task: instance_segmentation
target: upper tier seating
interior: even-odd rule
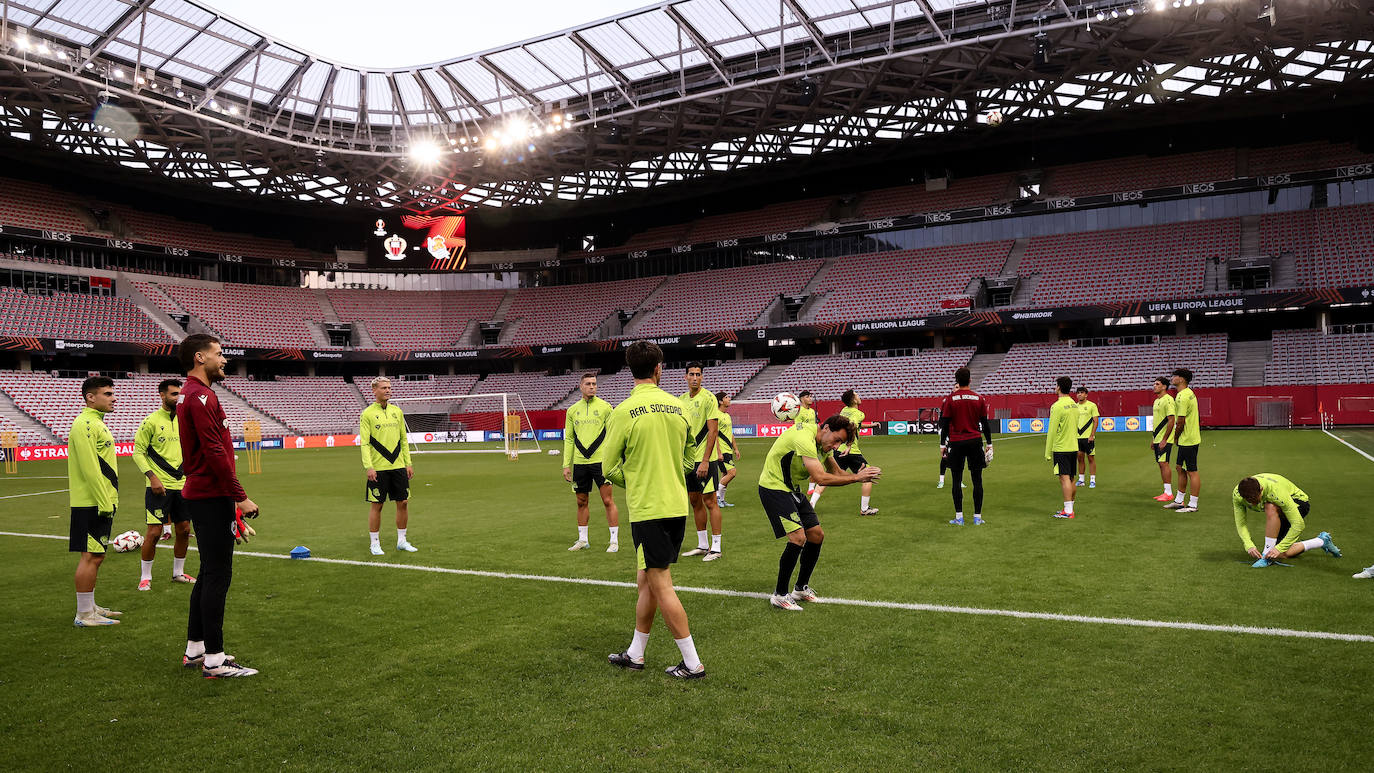
[[[274,381],[258,381],[243,377],[231,376],[225,380],[224,385],[259,410],[301,434],[340,433],[357,434],[360,414],[366,404],[356,388],[340,377],[295,377],[281,378]]]
[[[714,392],[723,391],[733,396],[768,363],[765,359],[747,360],[732,360],[709,366],[704,369],[703,387]],[[601,375],[598,379],[598,396],[613,405],[617,405],[628,397],[634,386],[632,374],[627,367],[611,375]],[[685,369],[676,366],[663,372],[660,387],[675,396],[686,392]],[[579,393],[573,393],[558,404],[558,408],[566,408],[581,398]]]
[[[324,345],[323,334],[312,326],[325,320],[327,315],[312,291],[303,288],[232,284],[225,284],[222,289],[197,285],[183,285],[164,283],[160,287],[187,311],[204,321],[224,338],[225,342],[240,346],[263,347],[320,347]]]
[[[1374,155],[1362,152],[1352,143],[1309,142],[1300,144],[1253,149],[1249,151],[1249,175],[1269,175],[1288,172],[1295,172],[1334,168],[1340,166],[1374,161]]]
[[[565,343],[585,338],[614,312],[635,310],[665,278],[656,276],[615,282],[595,283],[572,286],[555,286],[520,289],[505,315],[506,322],[519,321],[515,332],[509,341],[510,345],[549,344]]]
[[[1236,178],[1235,150],[1220,150],[1155,157],[1137,156],[1061,166],[1053,169],[1048,178],[1045,193],[1060,196],[1079,196],[1156,188],[1195,182],[1209,182]]]
[[[817,322],[843,321],[920,316],[939,311],[941,299],[964,294],[973,277],[996,275],[1005,263],[1013,241],[992,242],[889,252],[839,259],[817,284],[816,290],[827,295],[814,316]]]
[[[1052,393],[1057,376],[1070,376],[1076,386],[1081,384],[1092,390],[1148,390],[1153,380],[1182,366],[1194,372],[1193,386],[1199,388],[1228,387],[1232,385],[1232,366],[1227,363],[1227,335],[1221,334],[1186,337],[1163,337],[1158,344],[1085,347],[1070,346],[1069,342],[1017,344],[1012,346],[996,369],[984,377],[978,391],[989,394]]]
[[[80,293],[29,294],[15,288],[0,287],[0,335],[28,336],[46,338],[71,338],[93,340],[114,340],[141,343],[170,343],[172,338],[140,309],[124,297],[102,296]]]
[[[927,212],[949,210],[990,204],[1010,200],[1012,177],[1006,173],[965,179],[954,179],[945,190],[927,191],[924,183],[876,190],[862,194],[856,220],[870,220],[889,217],[898,217]]]
[[[1298,285],[1304,287],[1357,287],[1374,282],[1374,203],[1350,206],[1264,215],[1260,222],[1260,251],[1265,254],[1294,253]]]
[[[44,185],[18,180],[0,179],[0,224],[40,230],[51,230],[74,234],[97,235],[75,214],[80,205],[76,199],[67,194]]]
[[[833,197],[788,202],[770,205],[758,210],[713,215],[705,217],[693,223],[687,238],[689,243],[702,243],[737,237],[800,230],[819,221],[833,202]]]
[[[764,399],[783,391],[795,393],[810,390],[816,400],[838,400],[845,391],[852,388],[864,399],[923,397],[942,395],[949,391],[954,371],[968,363],[975,352],[974,347],[956,347],[944,349],[930,349],[911,356],[850,358],[844,355],[807,355],[798,358],[769,383],[751,389],[751,399]]]
[[[750,326],[780,294],[796,293],[803,289],[822,265],[823,261],[811,260],[680,274],[671,278],[668,284],[657,296],[661,305],[635,329],[632,335],[636,337],[729,330]]]
[[[450,291],[328,290],[327,295],[341,321],[362,323],[377,347],[390,349],[445,348],[458,344],[470,322],[491,320],[498,310],[506,290]]]
[[[1282,384],[1374,383],[1374,333],[1324,334],[1319,330],[1280,330],[1273,333],[1271,357],[1266,373],[1266,384]]]

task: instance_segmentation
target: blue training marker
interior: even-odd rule
[[[290,551],[290,557],[293,559],[301,559],[308,558],[312,555],[310,551],[306,546],[297,546]]]

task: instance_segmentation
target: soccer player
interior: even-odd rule
[[[196,534],[200,556],[200,574],[190,597],[184,667],[200,666],[204,678],[234,678],[251,676],[258,673],[225,653],[223,638],[224,611],[231,580],[234,545],[252,535],[241,518],[255,518],[259,508],[245,493],[236,476],[233,448],[227,417],[210,385],[223,380],[226,363],[219,340],[206,334],[193,334],[181,341],[178,356],[187,377],[175,407],[185,474],[183,497]]]
[[[835,415],[814,427],[810,425],[793,426],[777,437],[767,454],[759,480],[759,496],[777,538],[787,538],[779,564],[779,571],[775,591],[770,600],[771,606],[788,611],[802,611],[799,601],[814,602],[818,598],[808,584],[819,557],[824,536],[817,514],[809,501],[801,493],[800,481],[805,477],[821,486],[838,486],[876,481],[881,475],[881,469],[867,465],[855,473],[843,473],[833,457],[834,449],[856,437],[857,429],[846,417]],[[795,585],[791,584],[792,573],[800,559],[800,569]]]
[[[117,458],[113,437],[103,420],[104,415],[113,411],[116,402],[113,379],[96,375],[86,379],[81,387],[85,408],[74,420],[68,439],[68,468],[70,513],[69,552],[80,554],[74,577],[77,602],[76,627],[108,626],[117,624],[122,613],[95,605],[94,594],[98,571],[104,559],[118,502]]]
[[[1100,417],[1098,406],[1088,398],[1089,391],[1085,386],[1079,385],[1076,391],[1076,397],[1079,416],[1077,424],[1078,432],[1077,476],[1076,486],[1084,486],[1084,470],[1088,470],[1090,475],[1088,488],[1096,488],[1095,436]]]
[[[955,371],[956,389],[944,398],[941,408],[940,429],[941,447],[956,480],[960,485],[951,489],[955,518],[948,523],[959,526],[964,525],[962,480],[964,467],[967,463],[973,485],[974,525],[983,525],[982,508],[984,491],[982,477],[992,445],[992,426],[989,417],[989,407],[984,399],[970,388],[971,372],[968,367],[961,367]]]
[[[1288,559],[1294,558],[1309,550],[1321,549],[1338,558],[1342,552],[1335,546],[1329,533],[1322,530],[1315,538],[1299,540],[1310,511],[1310,501],[1306,493],[1282,476],[1271,473],[1260,473],[1241,480],[1233,492],[1233,512],[1237,531],[1248,554],[1255,559],[1254,567],[1262,568],[1281,558]],[[1265,513],[1266,520],[1265,550],[1261,552],[1254,544],[1246,524],[1246,513],[1251,510]]]
[[[818,422],[815,410],[813,406],[814,400],[812,393],[808,390],[804,390],[799,393],[798,397],[800,404],[797,416],[794,420],[794,426],[816,426]]]
[[[733,481],[737,473],[736,462],[741,456],[738,445],[734,442],[732,420],[729,410],[732,398],[722,390],[716,394],[720,411],[718,441],[720,474],[717,486],[717,507],[734,507],[725,500],[726,487]]]
[[[845,406],[839,414],[847,419],[854,425],[855,431],[851,433],[846,444],[836,451],[837,463],[841,469],[851,473],[857,473],[868,464],[858,446],[858,434],[863,429],[873,427],[877,424],[864,423],[865,415],[860,409],[861,399],[854,389],[847,389],[841,397]],[[861,487],[860,516],[876,516],[879,510],[870,506],[872,487],[872,481],[864,481]],[[811,491],[810,504],[814,507],[825,488],[825,484],[817,483]]]
[[[1163,493],[1153,498],[1157,501],[1168,502],[1173,499],[1172,476],[1169,461],[1172,437],[1176,419],[1175,414],[1176,408],[1174,399],[1169,393],[1169,380],[1162,376],[1156,378],[1152,385],[1155,397],[1153,405],[1153,432],[1151,448],[1155,460],[1158,464],[1163,485]]]
[[[173,553],[172,582],[194,584],[195,578],[185,573],[184,568],[189,542],[190,524],[182,495],[184,480],[181,449],[175,412],[182,381],[167,378],[159,383],[160,408],[149,414],[141,424],[135,436],[132,457],[135,464],[146,478],[145,499],[146,529],[141,554],[141,572],[138,591],[150,590],[157,544],[165,527],[169,524],[174,526],[175,538]]]
[[[695,446],[693,462],[695,467],[685,475],[688,494],[693,510],[698,542],[697,548],[682,553],[684,557],[703,556],[703,561],[714,561],[722,556],[722,515],[714,496],[719,471],[715,463],[718,441],[720,411],[715,395],[702,387],[703,367],[701,362],[690,362],[686,369],[687,391],[679,397],[690,428]]]
[[[395,503],[397,536],[397,551],[418,552],[407,539],[409,484],[414,475],[405,419],[400,407],[390,403],[391,383],[385,376],[378,376],[370,382],[375,401],[361,412],[359,430],[362,461],[366,472],[365,501],[369,503],[368,525],[371,555],[379,556],[384,554],[380,544],[380,524],[383,505],[389,499]]]
[[[1197,512],[1200,489],[1200,479],[1198,471],[1198,452],[1201,441],[1197,398],[1189,385],[1193,376],[1192,372],[1185,368],[1179,368],[1172,373],[1172,383],[1176,390],[1175,403],[1175,424],[1173,428],[1172,442],[1176,447],[1176,463],[1178,483],[1174,500],[1165,504],[1165,508],[1184,513]]]
[[[1064,506],[1054,517],[1068,519],[1074,518],[1074,508],[1076,493],[1074,482],[1078,445],[1078,408],[1072,394],[1072,379],[1066,375],[1057,378],[1057,399],[1051,408],[1045,451],[1045,459],[1052,462],[1053,469],[1059,477]]]
[[[570,551],[589,549],[589,495],[594,485],[598,489],[606,514],[610,534],[607,552],[618,552],[619,513],[614,501],[612,485],[603,477],[602,446],[606,436],[606,425],[613,410],[610,404],[596,396],[598,376],[594,373],[586,373],[580,381],[581,399],[566,411],[563,454],[564,461],[563,474],[565,482],[569,482],[576,497],[578,536]]]
[[[656,611],[661,614],[680,651],[682,662],[665,670],[670,677],[695,680],[706,675],[690,633],[687,615],[674,589],[669,566],[677,560],[690,506],[684,472],[699,464],[696,436],[690,432],[683,402],[659,388],[663,356],[660,347],[648,341],[636,341],[626,349],[626,362],[636,383],[629,397],[615,408],[608,423],[604,457],[607,480],[626,489],[632,537],[636,555],[638,592],[635,629],[628,650],[607,656],[611,665],[635,671],[643,671],[645,651]]]

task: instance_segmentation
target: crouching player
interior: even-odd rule
[[[1260,473],[1241,480],[1233,492],[1233,507],[1236,529],[1249,555],[1257,560],[1253,566],[1257,568],[1267,567],[1280,558],[1294,558],[1309,550],[1321,549],[1338,558],[1342,555],[1327,531],[1320,532],[1317,537],[1306,540],[1299,540],[1310,510],[1310,501],[1306,493],[1282,476],[1271,473]],[[1261,511],[1266,515],[1265,548],[1263,553],[1254,545],[1245,521],[1247,511]]]
[[[817,425],[795,425],[778,436],[767,454],[759,480],[759,496],[777,538],[787,537],[780,563],[775,592],[770,601],[772,607],[797,612],[803,608],[796,601],[816,601],[816,596],[809,586],[809,580],[818,560],[824,535],[812,503],[802,494],[801,483],[807,479],[822,487],[841,486],[857,483],[870,483],[880,478],[881,469],[867,465],[852,473],[844,473],[833,458],[835,447],[853,442],[858,428],[847,418],[836,414]],[[801,566],[795,586],[791,586],[791,576],[799,561]]]

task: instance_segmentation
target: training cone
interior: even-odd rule
[[[308,558],[312,555],[310,551],[306,546],[297,546],[290,551],[290,557],[293,559],[301,559]]]

